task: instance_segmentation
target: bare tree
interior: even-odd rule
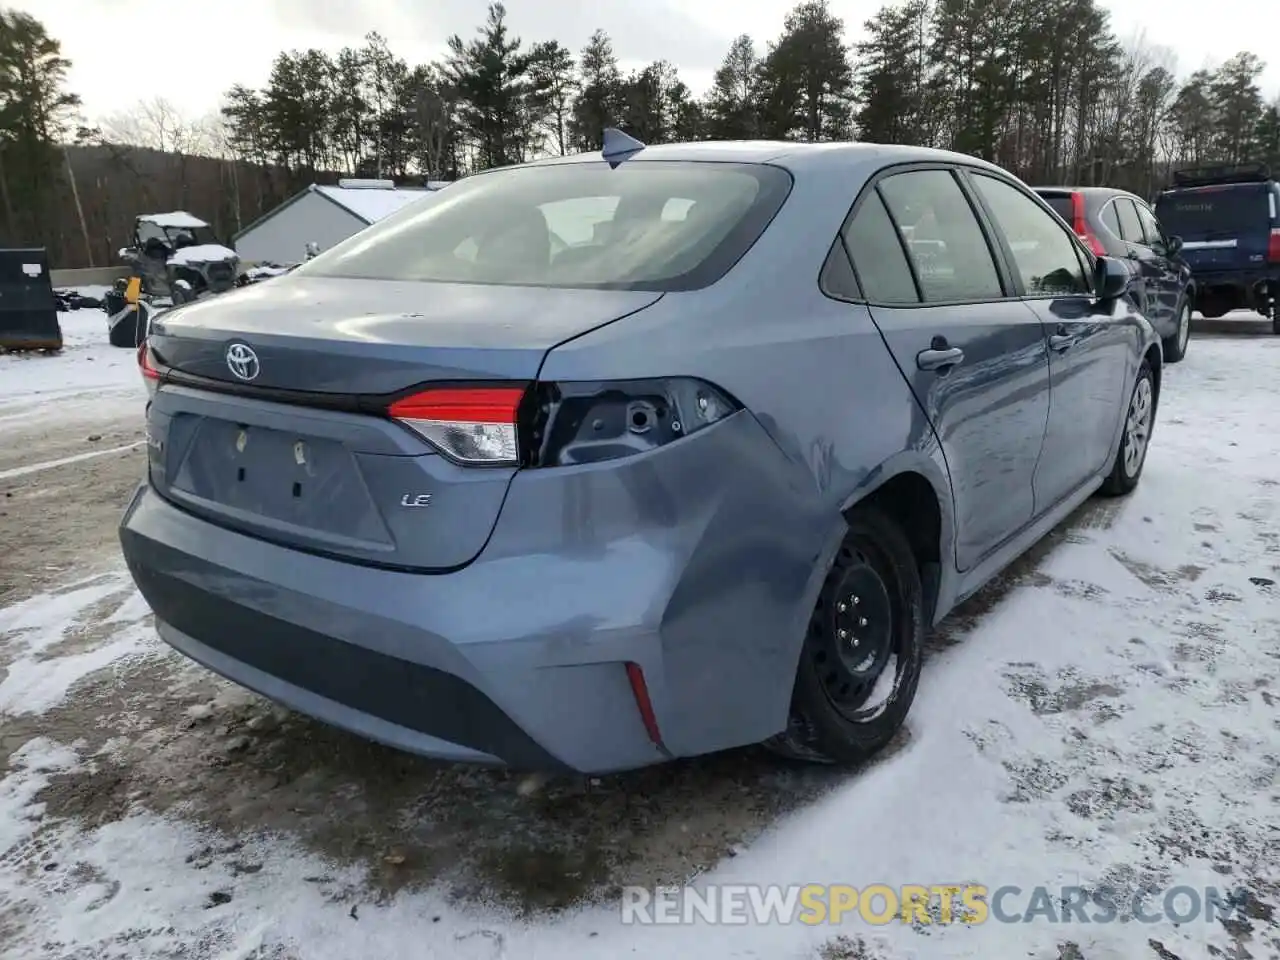
[[[167,153],[195,155],[216,155],[219,136],[214,125],[221,126],[221,121],[211,115],[195,119],[188,118],[169,100],[160,96],[138,101],[133,107],[113,114],[102,121],[100,128],[103,139],[109,142],[145,147]]]

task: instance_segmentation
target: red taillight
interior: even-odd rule
[[[1267,258],[1270,263],[1280,263],[1280,228],[1273,228],[1270,232]]]
[[[155,365],[147,342],[145,340],[138,346],[137,357],[138,365],[149,393],[154,395],[161,379],[161,373]]]
[[[139,345],[137,353],[138,363],[143,376],[149,379],[156,380],[160,380],[160,373],[153,363],[148,345],[145,341]]]
[[[392,403],[387,411],[390,416],[415,432],[453,459],[467,463],[496,465],[519,463],[517,412],[524,395],[524,386],[516,387],[450,387],[431,388]]]
[[[627,662],[626,667],[627,675],[638,710],[647,733],[652,742],[659,746],[663,746],[660,731],[641,667],[637,663]]]
[[[1073,219],[1072,228],[1096,256],[1107,256],[1106,250],[1097,237],[1089,228],[1085,219],[1084,198],[1080,192],[1071,193]]]

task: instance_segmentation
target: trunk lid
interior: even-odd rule
[[[648,292],[280,278],[276,282],[183,307],[157,318],[149,340],[160,365],[175,374],[156,391],[148,411],[150,478],[157,491],[175,504],[212,522],[285,546],[403,570],[442,571],[469,564],[488,541],[516,467],[459,466],[419,436],[381,413],[387,396],[431,381],[534,381],[547,352],[559,343],[653,304],[662,294]],[[233,343],[249,347],[257,356],[257,374],[248,380],[233,373],[226,354]]]
[[[151,344],[165,365],[196,376],[229,383],[241,383],[227,363],[227,349],[234,341],[249,345],[260,363],[252,387],[340,395],[384,395],[434,379],[534,379],[547,351],[559,343],[655,303],[662,294],[654,292],[358,280],[288,276],[186,306],[157,317],[151,329]]]

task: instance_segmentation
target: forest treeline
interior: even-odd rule
[[[997,162],[1030,182],[1114,185],[1148,196],[1167,182],[1170,168],[1190,162],[1264,160],[1280,166],[1280,99],[1267,100],[1258,82],[1266,64],[1255,54],[1242,51],[1215,68],[1183,74],[1168,54],[1117,37],[1097,0],[903,0],[882,7],[854,44],[825,0],[806,0],[792,9],[779,36],[763,43],[745,34],[732,41],[708,91],[693,91],[680,77],[678,65],[660,59],[639,70],[623,71],[607,34],[598,30],[579,51],[555,39],[527,40],[511,33],[504,6],[495,2],[472,37],[453,36],[439,62],[409,64],[377,33],[335,53],[316,49],[280,52],[262,89],[234,85],[215,116],[184,118],[161,95],[92,125],[84,122],[59,41],[29,14],[0,9],[0,245],[46,246],[56,267],[113,264],[137,213],[180,208],[203,216],[225,237],[311,182],[331,182],[344,175],[392,178],[404,183],[454,179],[476,170],[546,155],[598,149],[603,128],[616,125],[647,143],[695,139],[865,140],[946,147]]]

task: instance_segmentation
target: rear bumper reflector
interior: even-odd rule
[[[663,747],[661,735],[642,669],[638,664],[628,662],[626,668],[629,682],[639,711],[647,733],[652,742],[659,747]]]

